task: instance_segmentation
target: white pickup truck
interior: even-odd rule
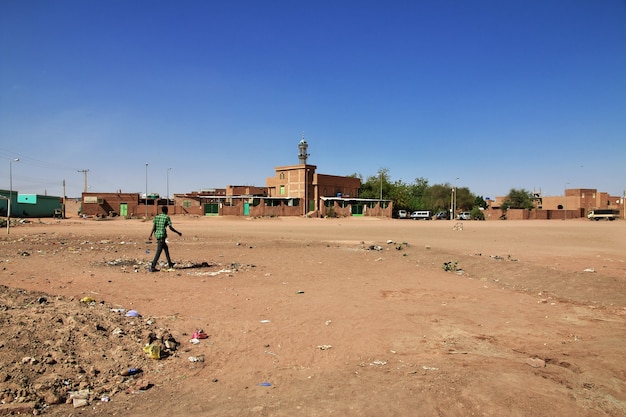
[[[610,209],[596,209],[590,211],[587,215],[588,219],[597,221],[601,219],[612,220],[610,221],[617,219],[619,215],[619,211]]]

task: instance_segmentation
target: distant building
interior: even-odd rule
[[[306,163],[309,155],[307,151],[308,145],[303,137],[299,144],[299,165],[275,166],[275,176],[265,179],[269,197],[291,201],[298,200],[298,204],[301,208],[298,214],[315,217],[364,215],[369,216],[382,216],[391,217],[392,211],[392,204],[390,200],[359,199],[359,192],[362,183],[359,178],[353,177],[320,174],[316,173],[317,167]]]
[[[0,216],[6,216],[8,211],[8,200],[10,197],[11,203],[11,217],[18,218],[38,218],[59,216],[62,212],[62,197],[33,194],[21,194],[14,190],[12,193],[8,190],[0,190],[0,196],[4,197],[0,199]]]
[[[83,193],[81,211],[83,215],[96,216],[116,215],[125,216],[153,216],[158,214],[158,205],[170,205],[170,214],[180,214],[214,216],[222,216],[226,215],[259,217],[264,216],[378,216],[391,217],[393,206],[391,200],[360,199],[358,195],[361,183],[359,178],[320,174],[316,173],[317,166],[307,163],[307,151],[308,145],[303,138],[299,143],[299,165],[279,166],[275,168],[275,175],[266,179],[266,186],[230,185],[225,188],[205,189],[182,194],[174,194],[172,201],[161,199],[156,195],[142,196],[137,193]]]
[[[578,188],[576,189],[565,189],[563,196],[543,196],[539,193],[533,193],[533,203],[535,208],[531,210],[509,209],[506,214],[507,219],[564,219],[585,218],[590,210],[599,209],[610,209],[620,211],[620,218],[624,218],[624,198],[617,196],[611,196],[605,192],[599,192],[595,189],[586,189]],[[496,197],[495,201],[490,201],[489,209],[485,211],[485,217],[491,219],[498,219],[504,215],[504,211],[500,210],[500,206],[505,201],[506,196]]]

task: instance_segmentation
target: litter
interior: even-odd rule
[[[148,354],[150,358],[155,359],[160,359],[160,346],[155,344],[147,344],[143,347],[143,351]]]
[[[141,370],[137,368],[130,368],[126,370],[123,370],[120,374],[120,375],[125,376],[129,376],[137,374],[141,372]]]
[[[192,339],[204,339],[208,338],[208,335],[201,329],[197,330],[193,333]]]

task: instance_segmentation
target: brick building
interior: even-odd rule
[[[534,193],[533,203],[535,208],[530,210],[514,209],[509,209],[506,214],[507,219],[566,219],[585,218],[590,210],[599,209],[612,209],[620,212],[620,218],[624,218],[625,214],[624,209],[624,198],[617,196],[612,196],[605,192],[598,192],[596,189],[580,188],[574,189],[565,189],[563,196],[542,196],[541,193]],[[505,213],[498,208],[506,198],[506,196],[501,196],[492,201],[488,210],[484,211],[486,219],[498,219]]]
[[[285,199],[296,203],[301,208],[297,214],[315,217],[334,216],[350,216],[355,215],[391,217],[393,205],[389,200],[358,199],[361,182],[359,178],[322,174],[318,174],[316,165],[307,164],[308,155],[307,151],[308,145],[303,138],[298,145],[300,151],[298,156],[300,161],[298,165],[279,166],[275,167],[275,175],[266,179],[266,185],[268,192],[268,197],[276,199]]]
[[[137,193],[82,193],[81,213],[90,216],[153,216],[159,213],[158,206],[169,205],[169,214],[256,216],[380,216],[391,217],[393,206],[390,200],[359,199],[358,195],[361,185],[360,178],[321,174],[316,173],[317,167],[306,163],[308,143],[303,139],[298,143],[300,164],[275,167],[275,175],[266,179],[266,186],[230,185],[225,188],[208,189],[181,194],[174,194],[173,200],[162,199],[157,195],[142,197]]]

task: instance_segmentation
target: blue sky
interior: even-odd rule
[[[310,162],[320,174],[373,176],[384,167],[392,179],[409,183],[424,177],[432,184],[454,183],[482,196],[506,195],[511,188],[542,191],[544,195],[561,195],[564,188],[594,188],[620,196],[626,188],[626,2],[622,0],[546,0],[282,1],[3,0],[0,4],[0,188],[9,188],[9,171],[12,164],[13,188],[20,192],[61,195],[65,179],[68,197],[79,196],[83,188],[83,169],[88,169],[88,185],[91,192],[144,192],[148,181],[148,191],[167,195],[168,178],[170,194],[229,185],[264,185],[276,166],[298,164],[298,143],[303,135],[309,144]]]

